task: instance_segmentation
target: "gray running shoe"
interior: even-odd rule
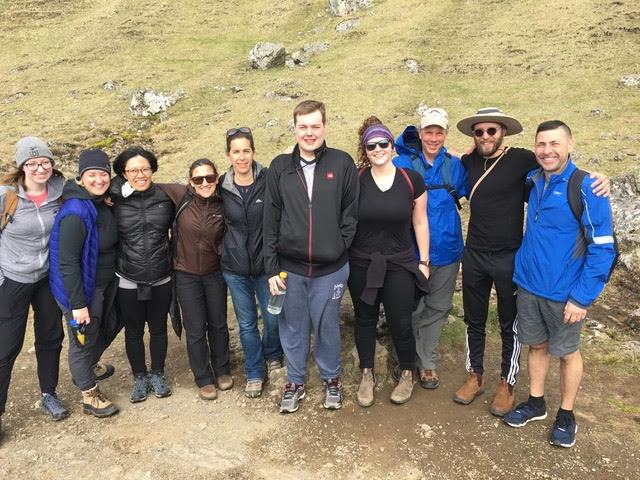
[[[299,401],[303,399],[305,395],[305,389],[304,384],[297,385],[293,383],[286,384],[284,393],[280,403],[280,413],[292,413],[298,410],[299,405]]]
[[[324,381],[325,389],[325,395],[324,408],[329,409],[337,409],[341,408],[343,399],[342,385],[339,379],[331,379],[327,381]]]
[[[51,416],[53,420],[58,421],[66,418],[69,416],[69,412],[63,405],[60,401],[55,393],[51,394],[47,393],[42,393],[42,406],[43,410]]]
[[[162,398],[170,396],[172,393],[171,389],[165,381],[164,373],[159,371],[157,372],[151,372],[149,376],[149,381],[151,389],[153,390],[157,398]]]
[[[145,373],[143,374],[138,374],[134,376],[135,381],[134,386],[130,396],[130,402],[133,403],[141,402],[147,399],[147,394],[151,387],[149,383],[149,376]]]

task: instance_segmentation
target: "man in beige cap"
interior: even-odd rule
[[[512,282],[515,254],[521,243],[524,217],[525,182],[527,173],[538,167],[534,153],[522,148],[508,147],[503,144],[504,137],[519,134],[523,130],[520,122],[514,118],[504,114],[499,108],[481,108],[477,113],[458,122],[457,127],[462,133],[474,138],[475,148],[471,153],[462,157],[462,162],[468,171],[470,214],[466,244],[462,260],[462,274],[464,317],[466,325],[467,353],[466,366],[470,376],[455,394],[454,401],[465,405],[470,403],[484,391],[483,376],[483,362],[485,343],[485,332],[491,288],[495,286],[497,297],[497,310],[502,342],[501,381],[489,409],[493,415],[503,416],[513,408],[516,377],[519,370],[520,345],[514,325],[516,314],[516,285]],[[597,195],[608,194],[609,186],[608,178],[604,177],[597,180],[592,186]]]

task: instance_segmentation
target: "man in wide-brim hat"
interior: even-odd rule
[[[470,213],[466,243],[462,260],[462,275],[463,297],[467,342],[467,357],[466,362],[469,378],[455,394],[454,401],[465,405],[470,403],[484,391],[483,376],[483,361],[485,345],[485,332],[491,289],[494,285],[497,296],[497,310],[502,342],[501,380],[489,409],[493,415],[502,416],[512,409],[514,401],[514,387],[519,369],[520,346],[514,326],[516,314],[516,287],[512,280],[515,254],[521,243],[524,217],[525,182],[527,173],[538,167],[534,153],[528,149],[504,146],[503,137],[521,133],[522,127],[518,120],[507,115],[498,108],[490,107],[480,109],[473,115],[459,121],[456,126],[464,134],[474,138],[475,149],[461,159],[468,172]],[[606,177],[591,185],[599,185],[593,192],[600,195],[608,192],[609,182]]]

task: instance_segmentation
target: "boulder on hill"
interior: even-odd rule
[[[147,89],[143,88],[135,91],[133,94],[130,105],[130,110],[132,114],[144,117],[152,116],[159,113],[167,111],[171,107],[182,97],[184,91],[181,87],[172,94],[168,94],[161,92],[157,92],[151,89]]]
[[[618,85],[621,87],[640,87],[640,73],[634,73],[636,74],[625,75],[621,77],[618,81]]]
[[[249,62],[254,69],[264,70],[281,65],[285,64],[286,50],[282,44],[278,44],[267,42],[258,42],[251,50],[248,55]]]
[[[301,49],[295,52],[291,56],[292,61],[293,59],[294,64],[301,66],[306,66],[309,64],[310,60],[313,55],[327,51],[329,48],[329,42],[311,42],[309,43],[305,43]]]
[[[372,5],[372,0],[328,0],[328,9],[329,13],[335,16],[339,17],[347,15],[355,12],[363,8],[370,8]]]

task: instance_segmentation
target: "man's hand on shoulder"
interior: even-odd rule
[[[589,177],[596,180],[590,185],[594,194],[597,196],[606,198],[610,196],[611,188],[611,182],[609,177],[601,173],[597,172],[590,172]]]

